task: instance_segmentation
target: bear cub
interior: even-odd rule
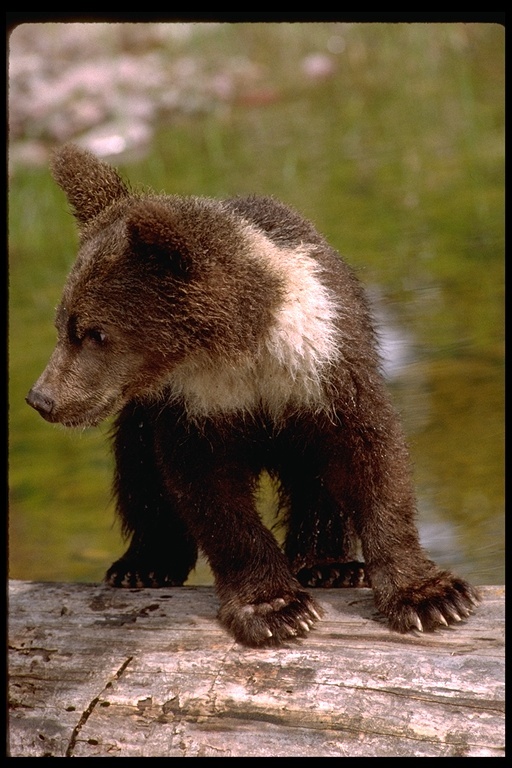
[[[58,150],[52,160],[52,174],[65,193],[78,223],[81,244],[56,313],[57,343],[46,368],[26,398],[46,420],[72,427],[90,427],[114,415],[115,495],[128,549],[107,571],[106,582],[115,587],[183,585],[201,549],[210,563],[220,603],[219,619],[238,641],[252,646],[275,645],[307,634],[323,612],[305,588],[364,584],[372,588],[376,605],[396,631],[429,630],[467,618],[479,596],[467,582],[436,566],[421,547],[415,525],[415,501],[405,440],[381,375],[369,308],[362,287],[348,266],[309,222],[279,201],[261,196],[221,200],[133,192],[113,167],[71,143]],[[265,471],[278,483],[280,515],[287,527],[283,549],[261,521],[254,502],[261,473]],[[360,545],[365,563],[357,562]]]

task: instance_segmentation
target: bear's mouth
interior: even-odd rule
[[[65,427],[72,428],[80,428],[95,427],[118,410],[119,406],[119,398],[114,395],[105,400],[93,404],[89,404],[83,401],[72,405],[60,406],[55,402],[51,408],[41,408],[32,402],[27,397],[27,402],[34,407],[43,418],[50,423],[59,424]]]
[[[119,407],[117,397],[111,397],[108,401],[100,403],[90,408],[86,408],[77,412],[57,414],[56,422],[68,428],[80,428],[95,427],[117,411]]]

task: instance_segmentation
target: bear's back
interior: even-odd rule
[[[283,203],[271,197],[249,196],[247,197],[236,197],[224,201],[224,205],[262,230],[276,245],[293,247],[303,243],[320,244],[326,245],[324,238],[320,235],[311,222],[303,218],[300,214]]]

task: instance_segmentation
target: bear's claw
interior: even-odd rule
[[[219,620],[235,637],[237,641],[249,646],[277,646],[296,638],[305,637],[321,617],[323,609],[305,592],[299,591],[295,594],[277,598],[271,601],[255,603],[244,603],[237,597],[232,597],[222,604],[219,613]]]
[[[104,580],[107,585],[117,588],[158,588],[176,586],[182,586],[186,579],[170,574],[167,569],[163,568],[145,567],[141,563],[126,559],[121,558],[108,569]]]
[[[419,584],[412,585],[384,603],[376,593],[376,602],[379,609],[389,617],[391,628],[402,633],[415,629],[422,631],[433,631],[440,627],[445,627],[460,622],[471,614],[480,599],[477,590],[465,581],[447,572],[439,572],[433,577]]]

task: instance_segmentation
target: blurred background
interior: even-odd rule
[[[272,194],[302,211],[354,267],[373,299],[388,382],[407,431],[414,464],[421,540],[434,558],[480,585],[504,583],[504,28],[495,24],[189,23],[146,23],[134,24],[49,23],[19,25],[9,39],[9,560],[12,579],[99,581],[112,561],[124,551],[111,497],[112,459],[107,445],[108,423],[94,430],[72,431],[45,423],[23,400],[45,365],[55,341],[53,314],[76,250],[77,236],[63,195],[50,178],[47,161],[53,147],[73,139],[114,164],[139,189],[221,197],[247,193]],[[266,521],[272,525],[272,492],[263,486],[261,505]],[[190,583],[209,583],[209,570],[201,563]]]

